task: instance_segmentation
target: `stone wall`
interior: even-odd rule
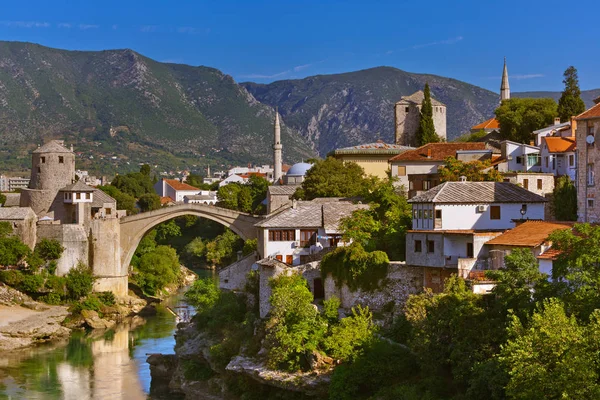
[[[418,129],[420,120],[420,107],[413,104],[403,104],[399,103],[395,105],[395,136],[396,144],[410,146],[416,146],[416,133]]]
[[[30,249],[34,249],[36,243],[37,231],[37,217],[31,212],[27,217],[22,220],[14,221],[10,221],[13,227],[13,231],[20,239],[23,243],[27,245]]]
[[[378,311],[388,304],[394,304],[394,307],[402,308],[409,295],[418,293],[422,291],[424,279],[422,267],[407,266],[404,262],[391,262],[388,270],[388,274],[385,280],[385,284],[377,290],[373,292],[366,292],[361,290],[351,291],[347,285],[337,286],[333,278],[330,274],[325,281],[325,298],[328,299],[333,296],[339,297],[342,308],[349,309],[359,304],[363,306],[367,306],[372,310]]]
[[[255,264],[258,258],[258,254],[255,252],[230,265],[218,271],[219,279],[219,286],[221,289],[232,290],[243,290],[247,282],[247,275]]]
[[[84,228],[78,225],[69,224],[65,225],[49,224],[40,224],[37,228],[37,242],[44,238],[58,240],[65,249],[57,263],[56,275],[62,276],[66,274],[81,261],[86,265],[89,265],[89,252],[87,236]]]
[[[128,266],[121,264],[120,243],[120,221],[116,218],[108,219],[94,219],[90,221],[90,264],[97,279],[95,283],[95,291],[113,291],[115,295],[122,296],[127,295]]]
[[[589,131],[587,123],[593,123],[596,134],[600,131],[600,119],[588,121],[579,121],[577,125],[576,136],[577,148],[578,152],[577,161],[578,215],[578,221],[583,222],[600,222],[600,142],[596,141],[592,146],[586,144],[586,137]],[[590,165],[594,175],[594,181],[592,185],[588,185],[587,179],[588,171],[588,164]],[[588,154],[586,159],[586,148]]]

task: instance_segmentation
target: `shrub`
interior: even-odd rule
[[[89,296],[83,300],[75,303],[70,307],[69,311],[75,314],[79,313],[83,310],[90,310],[98,312],[100,311],[103,305],[100,301],[96,296]]]
[[[323,309],[322,313],[323,317],[327,320],[330,325],[337,323],[339,318],[339,313],[338,308],[339,310],[341,304],[340,300],[336,296],[332,296],[327,300],[323,301]]]
[[[53,260],[49,262],[46,268],[49,274],[54,275],[56,272],[57,266],[57,262],[54,260]]]
[[[213,279],[209,278],[203,278],[195,281],[185,294],[186,300],[196,307],[199,312],[213,307],[219,298],[220,294],[220,290]]]
[[[366,252],[360,244],[356,242],[346,247],[340,247],[323,257],[321,264],[321,274],[324,280],[330,273],[338,285],[347,284],[350,289],[354,291],[358,289],[369,291],[373,291],[379,287],[379,282],[386,277],[388,269],[389,261],[387,254],[381,251]]]
[[[248,255],[257,250],[258,240],[256,239],[249,239],[244,242],[244,244],[242,250],[242,252],[244,256]]]
[[[56,293],[49,293],[47,294],[42,296],[38,298],[38,300],[46,303],[52,305],[58,305],[62,303],[62,300],[60,295]]]
[[[54,293],[58,294],[62,296],[66,296],[66,277],[60,277],[53,275],[48,275],[44,284],[45,288],[50,291]]]
[[[6,271],[0,271],[0,281],[1,281],[12,287],[17,287],[20,285],[24,278],[24,274],[20,271],[16,270],[8,270]]]
[[[106,291],[98,293],[96,295],[100,301],[102,303],[105,305],[110,306],[114,305],[116,302],[115,296],[113,292],[109,291]]]
[[[30,255],[31,251],[28,246],[21,242],[20,238],[13,236],[8,237],[0,238],[0,265],[9,266],[15,266],[22,262],[26,257]]]
[[[31,275],[28,274],[23,276],[23,281],[19,284],[18,289],[25,292],[32,293],[36,293],[40,290],[44,283],[44,278],[40,275],[35,274]]]
[[[92,291],[94,279],[90,269],[87,266],[80,262],[76,267],[70,270],[66,277],[67,296],[72,300],[76,300],[87,295]]]
[[[61,256],[64,250],[64,248],[59,241],[52,239],[43,239],[35,246],[35,252],[39,254],[40,257],[47,261],[54,260],[58,260]]]
[[[354,359],[359,355],[363,345],[372,339],[375,329],[372,320],[372,314],[367,307],[364,308],[359,305],[352,309],[352,316],[343,318],[338,325],[334,326],[331,331],[331,335],[324,340],[324,345],[329,355],[336,359],[344,361]]]

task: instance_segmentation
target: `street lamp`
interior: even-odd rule
[[[525,204],[523,204],[521,210],[520,208],[521,220],[523,220],[525,215],[527,211],[527,205]]]

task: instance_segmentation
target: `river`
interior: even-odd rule
[[[174,334],[176,327],[175,317],[167,310],[167,306],[173,307],[186,306],[182,291],[158,305],[156,315],[141,318],[137,316],[132,323],[118,325],[115,329],[105,332],[75,333],[65,342],[43,345],[9,354],[0,354],[0,400],[29,399],[55,399],[74,400],[95,399],[126,400],[149,399],[151,380],[149,366],[146,361],[147,355],[153,353],[173,353],[175,343]],[[211,271],[195,271],[202,276],[210,276]]]

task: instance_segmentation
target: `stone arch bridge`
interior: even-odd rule
[[[180,216],[189,215],[193,215],[205,218],[219,223],[229,228],[245,240],[249,239],[253,239],[257,237],[257,229],[253,226],[264,217],[257,216],[228,209],[213,206],[198,204],[181,204],[162,208],[152,211],[124,217],[120,219],[120,246],[121,264],[123,268],[128,268],[135,251],[139,243],[145,234],[156,225],[166,221]]]

